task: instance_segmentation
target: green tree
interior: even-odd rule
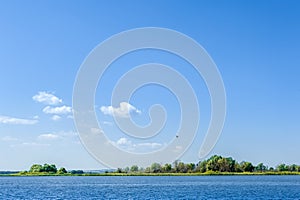
[[[243,170],[241,166],[238,162],[236,162],[234,168],[234,172],[243,172]]]
[[[218,167],[220,172],[230,172],[230,165],[227,159],[226,158],[222,158],[218,160],[217,163]]]
[[[279,165],[275,168],[279,171],[288,171],[288,166],[285,165],[285,164],[281,164]]]
[[[67,173],[67,170],[63,167],[61,168],[56,172],[59,174],[63,174]]]
[[[234,160],[230,157],[228,158],[224,158],[218,159],[217,164],[220,172],[234,172],[235,170],[235,160]]]
[[[195,164],[193,163],[190,163],[186,164],[187,171],[190,172],[194,171],[195,169]]]
[[[129,167],[125,167],[124,172],[127,173],[130,171]]]
[[[298,167],[297,169],[298,166],[294,164],[293,164],[289,166],[288,165],[288,170],[292,172],[294,172],[298,171]]]
[[[175,160],[173,163],[174,168],[175,172],[179,172],[178,167],[179,160]]]
[[[187,171],[186,165],[182,162],[179,162],[178,165],[178,172],[184,173],[188,172]]]
[[[44,166],[42,168],[42,172],[52,173],[56,173],[57,171],[57,169],[55,165],[54,164],[48,165],[50,164],[44,164]]]
[[[166,163],[162,168],[162,171],[165,172],[171,172],[172,171],[172,167],[171,164]]]
[[[263,163],[259,163],[255,168],[255,171],[263,172],[267,171],[267,165],[266,167]]]
[[[244,172],[253,172],[254,170],[254,165],[253,167],[252,163],[243,161],[241,164],[241,167]]]
[[[211,157],[207,160],[207,167],[206,165],[207,170],[215,171],[219,171],[219,167],[218,160],[222,159],[222,157],[217,155],[215,155]]]
[[[144,172],[147,173],[151,173],[151,168],[150,167],[146,167]]]
[[[150,168],[151,168],[151,172],[156,173],[162,172],[161,171],[161,165],[158,163],[153,163]]]
[[[82,170],[73,170],[72,169],[71,174],[80,174],[78,175],[84,174],[84,171]]]
[[[231,172],[235,172],[235,166],[236,162],[233,158],[229,157],[227,158],[226,159],[229,166],[229,171]]]
[[[121,168],[117,168],[116,172],[118,173],[122,173],[123,172]]]
[[[207,163],[207,161],[205,160],[203,161],[199,161],[198,163],[195,171],[197,172],[201,172],[202,173],[206,172],[207,168],[206,169]]]
[[[132,165],[134,166],[131,166],[130,171],[133,172],[137,172],[139,169],[140,168],[136,165]]]
[[[38,164],[33,164],[35,165],[32,165],[29,171],[30,172],[42,172],[43,168],[43,166]]]

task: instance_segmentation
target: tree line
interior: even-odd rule
[[[223,157],[218,155],[214,155],[209,158],[205,160],[201,161],[197,163],[185,163],[177,160],[171,164],[170,163],[162,164],[158,163],[154,163],[149,166],[145,168],[140,167],[136,165],[132,165],[131,167],[119,168],[113,171],[113,173],[172,173],[201,173],[218,172],[241,173],[245,172],[250,173],[279,172],[300,172],[300,165],[292,164],[293,165],[280,164],[275,167],[269,167],[262,163],[257,164],[259,165],[254,165],[250,162],[244,161],[238,162],[231,157]],[[82,170],[75,170],[67,171],[64,167],[58,168],[53,164],[46,164],[42,165],[38,164],[33,164],[28,171],[21,172],[21,174],[37,174],[41,173],[63,175],[68,175],[72,174],[77,175],[91,175],[96,173],[86,173]],[[106,173],[110,173],[108,170]]]
[[[243,172],[300,172],[300,166],[295,164],[289,165],[284,164],[280,164],[275,167],[269,167],[261,162],[256,166],[251,163],[246,161],[238,162],[231,157],[223,157],[218,155],[214,155],[206,160],[200,161],[196,164],[192,163],[184,163],[178,160],[171,164],[167,163],[167,164],[154,163],[150,166],[145,168],[141,168],[136,165],[129,167],[123,168],[118,168],[115,173],[128,173],[132,172],[155,173],[203,173],[211,171],[214,172],[238,172],[242,173]]]
[[[38,164],[35,164],[31,166],[28,172],[26,170],[25,173],[41,173],[58,174],[68,174],[66,173],[75,174],[84,174],[84,171],[82,170],[72,170],[68,172],[64,167],[57,169],[56,165],[52,164],[46,164],[42,165]]]

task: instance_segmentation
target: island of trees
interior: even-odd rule
[[[43,165],[35,164],[30,167],[29,171],[23,171],[12,175],[21,175],[25,176],[38,175],[79,175],[83,176],[94,175],[94,176],[99,175],[118,175],[122,176],[131,175],[300,175],[300,165],[292,164],[293,165],[280,164],[275,167],[269,167],[262,163],[257,164],[259,165],[254,165],[250,162],[245,161],[239,162],[230,157],[224,157],[217,155],[213,155],[209,159],[201,161],[197,163],[185,163],[180,161],[176,161],[172,164],[168,163],[164,164],[156,163],[151,164],[151,166],[144,168],[134,165],[130,167],[123,168],[119,168],[115,170],[105,171],[105,173],[95,172],[85,172],[82,170],[75,170],[67,171],[64,167],[58,168],[53,164],[45,164]]]
[[[38,164],[35,164],[30,167],[29,171],[23,171],[12,175],[37,175],[41,176],[42,175],[83,175],[85,171],[81,170],[72,170],[68,172],[64,167],[57,169],[56,165],[52,164],[46,164],[42,165]]]

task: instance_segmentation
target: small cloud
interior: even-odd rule
[[[158,143],[141,143],[136,145],[143,147],[148,147],[152,149],[154,149],[162,146],[162,144]]]
[[[0,123],[5,124],[21,125],[32,125],[38,123],[38,120],[34,119],[27,119],[17,118],[6,116],[0,116]]]
[[[54,115],[50,118],[54,121],[57,121],[61,119],[62,118],[58,115]]]
[[[59,107],[54,107],[46,106],[43,110],[44,113],[49,114],[57,114],[55,115],[62,114],[67,114],[72,112],[72,108],[68,106],[64,106],[66,105]]]
[[[50,144],[45,144],[33,142],[24,142],[20,145],[24,146],[39,147],[43,147],[50,146]],[[12,146],[12,147],[16,147],[14,146],[16,145]]]
[[[50,93],[46,92],[42,91],[44,92],[38,92],[38,94],[33,96],[32,99],[37,102],[42,103],[49,105],[56,105],[62,103],[62,99],[60,99],[56,96]]]
[[[67,118],[70,119],[74,119],[73,115],[68,115]]]
[[[132,145],[132,142],[126,138],[121,138],[115,143],[118,145]]]
[[[102,129],[92,127],[91,129],[90,127],[90,132],[93,134],[97,134],[95,135],[99,134],[102,134],[103,133]]]
[[[35,119],[39,119],[39,117],[40,116],[36,115],[32,118]]]
[[[73,131],[60,131],[58,132],[57,133],[57,134],[62,136],[65,137],[75,137],[73,136],[77,137],[78,135],[78,133]]]
[[[114,124],[111,122],[107,121],[103,121],[102,124],[105,125],[112,126]]]
[[[58,135],[53,134],[49,133],[50,134],[42,134],[38,136],[38,139],[43,140],[55,140],[60,138],[60,136]]]
[[[174,147],[176,148],[172,151],[174,152],[178,152],[182,151],[182,149],[183,147],[179,145]]]
[[[161,148],[163,145],[164,144],[152,142],[140,143],[135,144],[130,140],[126,138],[123,137],[121,138],[115,142],[112,142],[112,144],[116,146],[130,151],[137,152],[146,152],[157,149]]]
[[[100,109],[103,114],[108,115],[124,118],[128,118],[130,116],[130,112],[131,113],[141,114],[141,111],[137,109],[137,108],[130,104],[126,102],[121,102],[119,106],[120,107],[106,106],[101,106],[101,108]]]
[[[2,141],[9,142],[14,141],[18,141],[18,139],[10,136],[3,136],[5,137],[1,138]]]
[[[37,139],[42,140],[48,140],[65,139],[78,138],[78,133],[73,131],[60,131],[56,132],[52,132],[50,133],[40,134],[37,138]]]

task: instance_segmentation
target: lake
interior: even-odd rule
[[[85,177],[76,176],[70,177],[0,177],[0,199],[300,199],[300,176],[128,176],[124,177],[118,176],[107,176]]]

